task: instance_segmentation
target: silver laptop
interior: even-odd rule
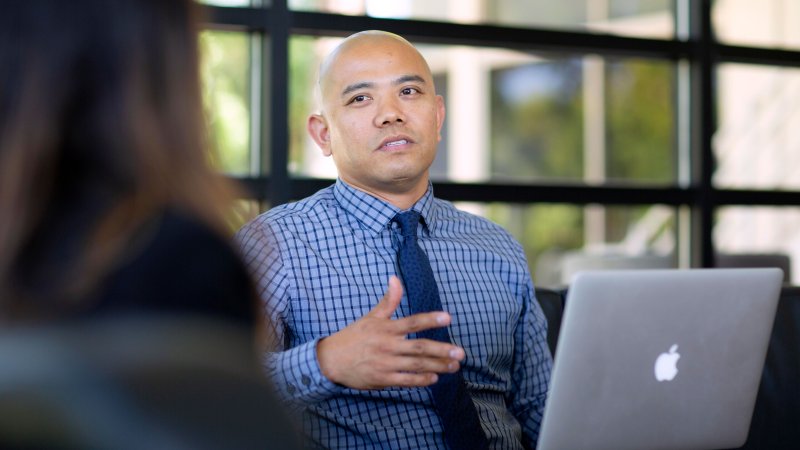
[[[779,268],[727,269],[587,271],[576,274],[570,285],[556,351],[551,383],[538,443],[538,449],[706,449],[739,447],[746,441],[781,287],[783,275]]]

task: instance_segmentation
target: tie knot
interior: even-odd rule
[[[395,216],[393,220],[399,224],[401,231],[402,237],[416,237],[417,230],[417,226],[420,220],[421,215],[417,212],[412,210],[406,212],[400,213]]]

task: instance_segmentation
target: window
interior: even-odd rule
[[[211,142],[217,167],[224,172],[235,175],[245,175],[249,173],[251,165],[249,79],[249,42],[246,33],[219,31],[206,31],[200,35],[200,44],[203,56],[201,68],[204,90],[204,105],[207,119],[211,134]]]
[[[487,112],[492,124],[490,146],[490,179],[523,183],[537,180],[574,181],[591,183],[612,182],[635,182],[668,185],[677,181],[674,112],[675,91],[674,64],[670,62],[630,59],[606,59],[591,55],[554,58],[528,56],[528,62],[505,64],[491,73],[491,102]]]
[[[510,27],[564,29],[602,32],[633,36],[667,38],[672,37],[674,29],[674,18],[670,0],[574,0],[556,3],[551,0],[451,0],[437,1],[415,0],[359,0],[341,1],[319,0],[289,0],[290,9],[301,11],[311,11],[347,15],[363,15],[372,17],[451,22],[470,24],[486,24]]]
[[[561,283],[565,261],[575,254],[627,256],[659,266],[712,266],[718,253],[781,251],[797,259],[800,255],[793,229],[780,224],[794,219],[792,206],[800,205],[800,128],[791,126],[800,120],[800,7],[795,0],[770,0],[757,5],[747,0],[588,0],[554,3],[546,0],[452,1],[309,0],[231,1],[207,2],[208,22],[203,37],[206,101],[213,139],[220,151],[218,166],[248,187],[248,200],[260,202],[260,209],[304,197],[330,184],[336,175],[335,167],[306,136],[305,119],[315,107],[313,91],[318,64],[343,36],[366,29],[382,29],[404,35],[422,51],[433,70],[437,91],[444,95],[448,111],[439,152],[431,173],[436,194],[508,228],[524,245],[537,284]],[[782,236],[769,242],[759,235]]]
[[[800,4],[795,0],[762,0],[757,3],[747,0],[715,0],[713,7],[714,31],[719,40],[727,44],[762,47],[783,48],[800,48]]]
[[[714,178],[715,185],[730,188],[783,189],[800,189],[800,126],[800,69],[748,64],[722,64],[717,72],[719,124],[714,137],[714,149],[717,162]]]

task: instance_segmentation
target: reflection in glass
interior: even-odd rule
[[[800,3],[796,0],[761,0],[757,2],[750,0],[714,0],[713,5],[712,16],[715,34],[721,42],[728,44],[767,47],[800,48]]]
[[[581,261],[591,261],[592,266],[607,268],[622,267],[622,261],[636,261],[639,267],[676,267],[677,237],[676,215],[674,209],[661,205],[629,207],[603,207],[554,204],[526,205],[514,205],[494,203],[488,205],[458,204],[463,208],[486,217],[507,229],[521,242],[525,250],[535,284],[544,288],[565,285]]]
[[[713,180],[715,185],[728,188],[793,189],[800,188],[800,135],[800,81],[800,69],[736,64],[721,65],[718,71],[718,117],[719,123],[713,142],[717,162]]]
[[[665,61],[641,60],[613,60],[607,64],[605,74],[606,122],[606,177],[611,180],[651,182],[667,184],[677,180],[677,171],[675,109],[675,72],[672,64]]]
[[[792,265],[790,279],[796,283],[800,278],[800,218],[800,209],[791,207],[724,207],[717,211],[713,233],[714,246],[717,252],[728,254],[776,254],[789,256]]]
[[[501,68],[492,73],[491,82],[492,94],[491,177],[497,180],[571,179],[578,180],[582,178],[584,165],[582,148],[584,139],[583,88],[583,71],[580,59],[542,60]]]
[[[513,181],[550,180],[568,180],[598,183],[613,181],[633,181],[657,184],[669,184],[677,178],[674,112],[674,69],[671,63],[647,60],[606,60],[593,55],[582,58],[560,59],[531,58],[530,62],[504,67],[493,71],[491,79],[492,95],[491,175],[493,180]]]
[[[415,19],[462,23],[525,27],[540,27],[560,29],[585,30],[631,36],[658,38],[671,38],[674,34],[673,0],[576,0],[556,2],[549,0],[449,0],[445,1],[411,0],[289,0],[288,4],[291,9],[401,19]]]
[[[203,31],[200,36],[200,42],[202,55],[201,68],[205,110],[209,128],[214,163],[222,171],[233,174],[248,174],[250,169],[250,123],[249,90],[249,37],[245,33],[221,31]]]

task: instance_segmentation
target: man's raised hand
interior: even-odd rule
[[[394,386],[403,387],[418,387],[431,385],[437,381],[439,373],[451,373],[456,372],[465,356],[464,350],[452,344],[426,339],[407,339],[408,334],[449,325],[451,318],[447,312],[422,313],[395,320],[391,318],[400,303],[402,296],[402,284],[396,276],[391,276],[385,296],[370,312],[338,332],[319,341],[317,348],[317,355],[322,373],[336,383],[355,389],[377,389]]]

